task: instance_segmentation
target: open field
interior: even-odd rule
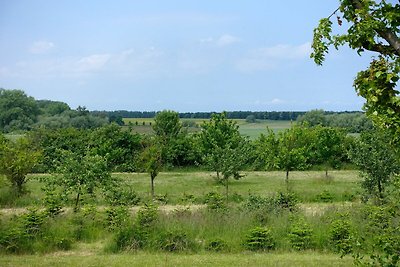
[[[256,139],[261,133],[265,132],[266,128],[268,127],[274,131],[277,132],[281,131],[285,129],[290,128],[292,121],[274,120],[259,120],[255,123],[249,123],[244,120],[246,119],[234,119],[239,126],[239,130],[242,135],[251,137],[249,139]],[[134,131],[140,133],[152,133],[152,129],[150,125],[154,123],[154,118],[124,118],[125,125],[131,125],[133,130]],[[200,126],[202,122],[206,121],[208,119],[180,119],[183,121],[191,121],[196,122],[197,125]],[[200,129],[192,127],[188,130],[194,132]]]
[[[289,180],[290,187],[302,203],[313,203],[320,202],[322,197],[329,197],[324,201],[333,202],[354,201],[360,190],[359,187],[360,178],[357,171],[330,171],[327,179],[323,171],[295,171],[290,173]],[[217,175],[213,172],[198,172],[183,171],[179,172],[163,172],[159,174],[155,180],[155,194],[163,198],[166,204],[182,204],[187,202],[197,204],[202,204],[207,193],[214,192],[225,194],[225,189],[224,185],[217,183],[215,179]],[[275,172],[244,172],[244,177],[239,180],[230,180],[229,189],[232,198],[245,198],[252,194],[255,195],[272,196],[278,192],[286,192],[285,176],[284,172],[273,171]],[[30,175],[27,185],[29,193],[17,200],[13,203],[7,204],[1,198],[6,196],[6,187],[0,187],[1,196],[0,199],[0,205],[7,206],[15,206],[19,207],[31,204],[41,205],[43,194],[40,188],[44,185],[39,179],[48,179],[51,175]],[[150,200],[150,176],[146,173],[115,173],[113,175],[123,180],[130,187],[134,190],[143,201]],[[101,205],[105,205],[99,200]]]
[[[336,266],[352,266],[352,260],[349,256],[342,259],[337,255],[309,252],[277,253],[237,253],[233,254],[211,253],[188,254],[155,253],[141,252],[130,254],[123,254],[111,255],[97,254],[92,251],[86,251],[81,249],[64,253],[58,253],[50,254],[45,256],[39,255],[4,256],[0,257],[0,265],[4,267],[9,267],[28,266],[32,267],[53,266],[83,266],[87,267],[116,266],[138,266],[142,267],[151,266],[213,266],[246,266],[250,267],[263,266],[290,266],[303,267]]]

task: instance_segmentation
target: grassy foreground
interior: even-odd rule
[[[312,252],[274,253],[245,253],[229,254],[213,253],[191,254],[163,253],[156,253],[140,252],[132,254],[93,255],[82,252],[71,253],[71,251],[64,254],[60,253],[56,253],[43,256],[43,255],[6,256],[2,255],[0,258],[0,265],[4,267],[9,266],[33,266],[91,266],[95,267],[106,266],[252,266],[305,266],[309,267],[316,266],[352,266],[352,260],[349,256],[342,259],[337,255],[331,254],[324,254]]]

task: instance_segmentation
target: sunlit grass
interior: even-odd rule
[[[233,254],[211,253],[189,254],[156,253],[140,252],[129,254],[105,255],[92,255],[84,252],[72,252],[58,253],[44,256],[40,255],[9,256],[2,256],[0,259],[0,265],[13,267],[24,266],[38,267],[47,266],[94,266],[98,267],[103,266],[203,266],[247,266],[251,267],[260,266],[303,266],[308,267],[333,266],[337,267],[342,266],[352,266],[352,259],[349,257],[340,258],[339,255],[310,252],[276,253],[237,253]]]

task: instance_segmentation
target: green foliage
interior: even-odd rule
[[[211,211],[220,212],[226,211],[227,207],[223,199],[222,195],[216,192],[210,192],[206,194],[204,198],[204,202],[207,206],[207,209]]]
[[[390,136],[380,131],[376,131],[372,132],[368,132],[362,133],[359,140],[355,142],[349,151],[349,155],[353,163],[357,165],[360,168],[361,174],[364,179],[362,186],[366,191],[368,195],[381,200],[385,197],[385,189],[392,179],[394,175],[400,171],[398,157],[395,148],[390,143]]]
[[[243,244],[248,250],[258,251],[256,250],[270,250],[275,248],[276,243],[270,229],[266,227],[256,227],[252,229],[251,229],[246,236],[246,237]]]
[[[371,61],[369,68],[367,70],[359,72],[354,82],[356,93],[367,99],[364,108],[376,124],[391,131],[393,135],[393,139],[398,142],[400,138],[400,104],[399,91],[395,88],[399,79],[400,67],[400,38],[398,37],[400,5],[391,3],[386,1],[375,1],[341,0],[339,8],[330,16],[321,20],[318,26],[314,31],[314,37],[312,47],[314,51],[311,56],[318,65],[321,65],[331,45],[337,48],[342,45],[347,44],[359,54],[366,50],[377,52],[379,56]],[[338,25],[342,27],[342,21],[337,12],[340,12],[348,24],[348,28],[343,34],[337,35],[332,34],[332,23],[329,19],[336,14]]]
[[[92,149],[92,153],[104,157],[111,171],[134,171],[138,169],[135,163],[141,151],[141,136],[137,134],[132,134],[126,131],[123,131],[122,128],[115,124],[111,124],[96,129],[90,133],[90,137],[89,144]]]
[[[248,115],[245,120],[247,123],[256,123],[257,122],[256,119],[255,115]]]
[[[227,242],[220,238],[216,238],[211,240],[206,243],[205,249],[209,251],[219,252],[228,250],[228,247]]]
[[[288,232],[289,241],[292,247],[297,250],[301,250],[310,249],[314,247],[314,244],[312,238],[313,234],[313,230],[311,228],[308,224],[301,220],[297,222],[294,222],[290,227],[289,234]]]
[[[228,200],[228,190],[229,178],[239,179],[241,176],[239,173],[247,163],[248,151],[250,147],[247,141],[240,135],[237,123],[226,118],[226,113],[221,113],[219,114],[213,114],[210,121],[202,123],[202,130],[200,133],[200,141],[205,162],[206,162],[210,169],[217,172],[217,179],[225,184],[226,190],[226,197]],[[222,177],[219,176],[221,172]]]
[[[41,157],[41,151],[36,149],[31,140],[24,137],[19,138],[14,142],[6,140],[4,136],[0,136],[0,173],[6,176],[15,191],[20,195],[24,193],[24,186],[26,182],[26,175],[34,170],[34,168],[38,163]]]
[[[288,192],[286,193],[280,192],[277,194],[278,195],[274,197],[273,202],[276,208],[292,211],[296,211],[298,207],[297,206],[298,200],[297,196],[293,193]]]
[[[80,203],[83,197],[88,196],[94,197],[99,189],[106,192],[115,185],[116,181],[110,174],[106,161],[101,156],[88,154],[83,157],[69,152],[65,152],[64,160],[58,169],[58,174],[54,175],[54,179],[48,181],[62,188],[62,194],[64,198],[68,198],[70,195],[74,195],[75,210],[79,209]]]
[[[125,226],[130,217],[128,213],[128,209],[126,207],[120,206],[116,206],[118,207],[114,207],[106,209],[106,224],[108,228],[110,231],[114,231],[121,228]]]
[[[325,190],[324,191],[317,195],[317,201],[327,203],[329,203],[333,201],[334,197],[329,191]]]
[[[6,90],[0,88],[0,131],[5,132],[9,132],[17,130],[26,130],[30,128],[37,120],[37,116],[39,115],[39,109],[37,104],[33,98],[26,95],[23,91],[19,90]]]
[[[155,205],[151,204],[145,204],[137,213],[135,221],[135,223],[139,226],[143,228],[149,228],[155,224],[158,220],[159,217],[158,213],[158,209]]]
[[[278,147],[277,151],[278,153],[275,159],[277,168],[286,172],[286,181],[287,189],[289,189],[288,180],[289,176],[289,172],[295,170],[302,170],[307,168],[307,160],[310,156],[310,151],[308,146],[310,139],[309,130],[308,132],[306,128],[294,126],[278,134]]]
[[[187,234],[181,230],[175,230],[171,231],[166,231],[161,233],[158,237],[156,241],[157,243],[157,247],[161,250],[170,252],[191,251],[192,251],[196,249],[196,245],[194,241]]]
[[[330,240],[335,250],[343,255],[345,255],[351,253],[353,249],[352,246],[352,233],[351,226],[350,222],[346,219],[335,219],[331,224],[330,230],[329,233]]]
[[[117,185],[115,185],[111,188],[109,188],[105,194],[106,196],[106,200],[110,205],[115,206],[127,206],[136,205],[140,203],[141,199],[138,195],[136,191],[130,186],[126,184],[123,181],[119,181]]]

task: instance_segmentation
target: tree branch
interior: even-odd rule
[[[381,38],[382,38],[388,42],[389,46],[387,46],[380,44],[372,43],[368,42],[368,44],[363,44],[363,48],[381,53],[386,55],[390,53],[393,53],[400,57],[400,40],[398,36],[393,32],[389,29],[387,28],[383,30],[375,30]],[[354,8],[359,10],[363,9],[363,5],[361,1],[359,0],[351,0],[351,2]],[[368,16],[372,19],[375,20],[372,16]]]

